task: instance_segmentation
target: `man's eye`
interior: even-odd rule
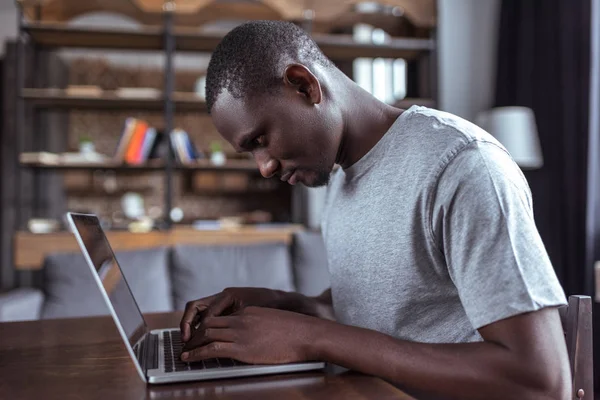
[[[252,147],[255,148],[264,146],[265,142],[265,135],[261,135],[252,140]]]

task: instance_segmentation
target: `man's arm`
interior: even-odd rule
[[[203,344],[182,354],[182,360],[192,361],[210,358],[234,358],[244,362],[260,364],[285,363],[312,360],[322,360],[365,373],[381,377],[410,389],[439,395],[444,398],[467,400],[519,399],[524,400],[565,400],[570,392],[570,371],[562,329],[557,309],[553,308],[522,314],[493,323],[480,329],[484,342],[453,344],[432,344],[412,342],[397,339],[383,333],[291,312],[266,308],[248,307],[231,316],[206,318],[202,325]]]
[[[429,344],[404,341],[370,330],[322,321],[315,323],[308,348],[309,359],[320,359],[369,374],[379,376],[406,387],[437,394],[445,398],[468,399],[503,399],[562,400],[570,398],[570,370],[562,328],[557,310],[550,308],[509,318],[489,325],[479,330],[485,342],[457,344]]]
[[[329,320],[335,320],[334,311],[333,312],[331,289],[327,289],[321,295],[314,297],[308,297],[296,292],[281,292],[276,308],[284,310],[292,311]]]

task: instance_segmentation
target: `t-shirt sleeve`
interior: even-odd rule
[[[546,307],[566,304],[566,299],[550,261],[535,224],[529,187],[519,168],[505,151],[494,143],[474,141],[464,148],[450,161],[437,180],[431,207],[431,228],[434,242],[445,258],[449,273],[457,289],[468,318],[476,329],[497,321],[519,314],[537,310]]]

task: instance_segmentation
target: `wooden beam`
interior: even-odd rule
[[[21,92],[22,97],[32,105],[39,108],[60,109],[68,109],[119,110],[125,109],[130,110],[159,111],[163,110],[164,104],[163,96],[155,97],[122,97],[115,91],[103,91],[99,96],[81,96],[69,94],[66,90],[53,88],[24,88]],[[206,113],[206,103],[193,93],[181,92],[173,92],[173,101],[178,112],[185,111],[197,113]]]
[[[212,0],[174,0],[175,5],[174,12],[176,26],[189,26],[198,27],[210,22],[222,20],[256,20],[260,19],[297,21],[303,19],[305,9],[309,8],[315,11],[315,22],[333,21],[350,12],[355,4],[364,0],[334,0],[309,2],[294,0],[273,0],[224,2]],[[120,14],[146,25],[160,25],[162,21],[162,0],[18,0],[22,7],[26,16],[31,20],[35,20],[36,5],[42,4],[42,21],[65,22],[88,13],[102,11]],[[430,28],[435,26],[437,17],[437,9],[435,0],[380,0],[380,3],[393,7],[399,7],[401,12],[416,26]]]
[[[53,47],[74,47],[155,50],[161,50],[163,45],[159,28],[147,28],[137,31],[133,31],[109,29],[94,29],[72,28],[64,24],[42,24],[34,23],[28,24],[25,28],[36,44]],[[422,53],[431,51],[435,49],[435,41],[431,39],[413,38],[392,38],[384,44],[362,43],[356,42],[351,35],[323,34],[314,34],[313,39],[327,56],[336,60],[363,57],[375,58],[379,57],[413,59],[418,58]],[[204,52],[212,52],[223,37],[223,33],[199,33],[186,29],[177,29],[176,34],[176,50],[181,51]]]
[[[47,47],[69,47],[92,48],[105,48],[139,50],[161,50],[164,46],[160,27],[145,27],[141,29],[131,30],[118,29],[80,28],[69,27],[66,23],[31,23],[25,25],[24,29],[31,37],[34,43]]]
[[[213,246],[228,245],[247,245],[278,242],[291,245],[293,234],[303,228],[295,224],[288,227],[263,229],[252,227],[244,227],[237,229],[203,231],[194,229],[190,227],[175,228],[170,231],[154,231],[146,233],[133,233],[126,231],[115,231],[106,233],[113,250],[118,251],[136,250],[157,247],[171,247],[175,245],[209,245]],[[14,265],[17,270],[38,270],[42,268],[45,257],[52,253],[69,252],[80,252],[79,247],[72,233],[68,232],[62,232],[47,234],[35,234],[27,232],[16,232],[14,239]]]
[[[344,59],[353,59],[359,57],[376,58],[380,57],[385,58],[396,58],[413,59],[418,58],[420,54],[435,49],[435,41],[428,39],[400,38],[392,38],[384,44],[362,43],[354,41],[351,35],[330,35],[314,34],[313,38],[320,48],[329,58],[337,60]]]
[[[164,170],[165,164],[160,160],[151,160],[144,164],[136,164],[130,165],[111,161],[103,162],[65,162],[58,159],[45,160],[42,153],[22,153],[20,156],[20,166],[35,169],[58,170],[71,171],[82,170],[86,171],[103,170],[107,170],[118,171],[124,173],[130,172],[134,173],[159,171]],[[255,161],[248,159],[232,159],[227,160],[224,165],[215,165],[210,160],[202,159],[196,161],[174,166],[175,171],[223,172],[236,172],[253,174],[257,174],[260,172]]]
[[[310,9],[314,11],[314,17],[315,21],[331,21],[336,19],[348,12],[352,12],[353,7],[365,0],[340,0],[318,1],[278,0],[261,0],[279,13],[282,19],[289,20],[299,20],[303,19],[305,10]],[[379,0],[378,3],[386,6],[399,8],[399,12],[403,14],[412,21],[415,25],[423,27],[431,27],[435,26],[437,13],[436,0]]]
[[[144,25],[162,26],[163,20],[163,12],[147,12],[141,9],[131,0],[50,0],[42,1],[42,22],[66,22],[89,13],[101,11],[111,12],[128,17]],[[174,18],[175,26],[184,26],[197,28],[209,22],[224,20],[280,20],[282,16],[272,8],[258,2],[214,2],[203,7],[194,13],[175,12]],[[31,21],[35,21],[36,5],[41,2],[38,0],[20,0],[25,16]]]

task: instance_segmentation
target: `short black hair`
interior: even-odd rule
[[[266,93],[278,87],[282,79],[282,71],[278,71],[278,67],[282,58],[286,56],[297,62],[315,62],[327,67],[333,66],[332,62],[324,55],[317,45],[302,28],[290,22],[261,20],[249,22],[240,25],[229,32],[218,45],[213,53],[208,67],[206,81],[206,100],[208,111],[210,112],[219,94],[226,88],[235,98],[241,98],[251,93]]]

